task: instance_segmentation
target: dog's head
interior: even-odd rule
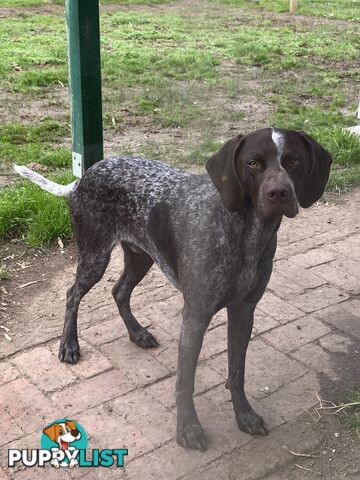
[[[81,434],[77,428],[75,420],[65,420],[67,421],[55,423],[43,430],[43,433],[48,436],[51,440],[60,445],[63,450],[65,450],[68,448],[69,444],[81,438]]]
[[[328,180],[332,161],[330,153],[308,135],[301,131],[266,128],[244,136],[240,135],[230,140],[214,155],[208,161],[206,167],[209,175],[220,194],[222,201],[227,209],[234,212],[242,209],[251,206],[264,218],[283,215],[293,218],[298,212],[298,203],[305,209],[321,198]]]

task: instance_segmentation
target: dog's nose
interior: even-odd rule
[[[79,433],[79,432],[76,428],[75,430],[71,430],[71,434],[75,437],[77,437]]]
[[[282,186],[273,187],[268,190],[266,195],[268,199],[269,200],[273,203],[281,203],[285,201],[286,201],[289,196],[289,190],[286,186],[282,185]]]

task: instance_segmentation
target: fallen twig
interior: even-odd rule
[[[319,411],[332,411],[328,413],[336,414],[340,412],[349,407],[358,406],[360,406],[360,402],[358,401],[338,404],[338,405],[331,401],[325,400],[320,397],[318,393],[316,393],[317,398],[319,402],[319,407],[315,409],[320,416]],[[323,405],[325,404],[323,403],[327,404],[329,405]]]
[[[307,471],[314,474],[318,476],[320,476],[319,472],[316,471],[305,467],[298,464],[295,464],[296,467],[303,470]]]
[[[60,248],[60,253],[63,254],[64,254],[64,245],[60,237],[58,237],[58,244]]]
[[[291,454],[297,457],[315,458],[319,458],[321,457],[311,454],[301,453],[295,452],[289,449],[284,445],[282,447]]]
[[[34,284],[44,281],[42,280],[35,280],[37,281],[32,281],[21,285],[17,287],[20,289],[20,288],[24,288],[33,284]]]
[[[161,462],[163,462],[163,459],[161,459],[155,456],[148,453],[147,456],[148,456],[157,460]]]
[[[336,409],[334,413],[338,413],[346,408],[354,406],[360,406],[360,402],[359,402],[355,401],[357,402],[353,402],[345,403],[341,404],[327,407],[323,407],[324,410],[332,410]]]
[[[319,409],[315,409],[316,415],[317,413],[317,419],[315,416],[310,410],[305,410],[305,411],[311,418],[314,423],[317,423],[321,418],[321,416],[318,410]]]
[[[24,270],[25,269],[30,268],[30,265],[26,265],[26,263],[24,262],[20,262],[22,263],[17,262],[17,264],[20,268]]]

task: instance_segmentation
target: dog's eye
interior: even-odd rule
[[[302,163],[302,159],[298,157],[286,157],[283,162],[284,167],[287,169],[292,169],[298,166]]]
[[[254,169],[262,169],[262,166],[260,162],[255,160],[251,160],[248,164],[249,168]]]

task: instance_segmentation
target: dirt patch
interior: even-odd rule
[[[77,255],[74,243],[66,244],[63,249],[58,245],[39,249],[28,247],[18,240],[0,244],[0,265],[8,272],[9,278],[0,280],[0,324],[6,326],[9,330],[10,339],[15,334],[20,337],[26,336],[28,331],[33,331],[34,327],[23,322],[22,307],[25,299],[30,307],[34,298],[41,292],[51,288],[52,281],[59,273],[67,268],[74,268]],[[68,286],[65,281],[61,294],[64,295]],[[53,314],[48,311],[47,315],[51,318]],[[36,317],[31,319],[36,322]]]
[[[46,96],[32,95],[6,91],[0,88],[0,115],[4,122],[10,122],[26,124],[30,124],[37,123],[47,117],[56,120],[63,120],[66,116],[68,119],[70,115],[69,94],[68,88],[60,85],[54,85],[46,91]]]
[[[144,150],[144,146],[152,145],[152,157],[157,158],[166,151],[172,150],[173,156],[163,160],[169,163],[174,163],[174,155],[184,153],[183,145],[186,141],[187,147],[196,146],[200,137],[200,132],[186,132],[176,128],[168,129],[161,129],[147,128],[143,126],[140,128],[127,128],[120,132],[115,134],[106,131],[104,136],[105,142],[105,156],[110,156],[116,154],[124,154],[124,146],[126,146],[125,152],[131,151],[132,154],[137,154],[149,157]]]
[[[291,450],[295,453],[290,455],[292,462],[266,478],[266,480],[313,480],[317,478],[329,480],[354,480],[360,478],[359,436],[342,425],[336,415],[331,415],[325,414],[315,424],[308,415],[304,415],[301,419],[303,424],[319,441],[318,445],[305,453],[301,450]],[[294,437],[295,439],[298,431],[294,431]],[[301,456],[302,453],[310,457]]]
[[[298,26],[303,25],[312,27],[317,27],[323,25],[331,25],[348,26],[351,20],[346,20],[332,19],[324,17],[298,14],[293,15],[289,13],[279,13],[264,11],[264,16],[272,21],[274,26],[280,26],[278,27],[289,26]],[[354,23],[355,26],[355,20]]]
[[[9,168],[9,174],[0,174],[0,188],[11,185],[13,183],[14,179],[12,172],[11,173]]]
[[[21,8],[17,7],[0,7],[0,18],[5,18],[10,16],[13,17],[27,18],[27,17],[35,14],[48,15],[64,15],[64,8],[60,5],[43,5],[39,6],[36,5],[27,7],[23,6]]]

